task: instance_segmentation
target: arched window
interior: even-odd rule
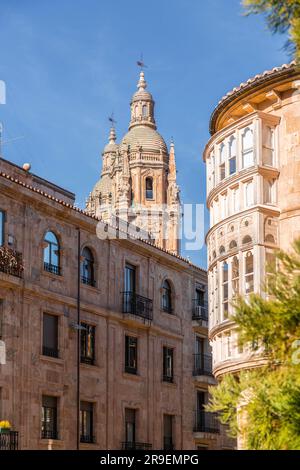
[[[234,240],[232,240],[229,245],[229,249],[231,250],[237,247],[237,242]]]
[[[225,253],[225,247],[222,245],[219,249],[220,256],[221,255]]]
[[[58,239],[54,233],[49,230],[44,237],[44,241],[46,245],[44,249],[44,268],[45,270],[54,274],[60,275],[60,249]]]
[[[142,115],[144,118],[148,116],[148,109],[147,105],[143,105],[142,110]]]
[[[239,296],[239,260],[237,256],[234,256],[232,260],[232,297],[235,298],[238,294]]]
[[[254,161],[254,157],[253,144],[254,146],[253,137],[253,132],[251,128],[247,126],[244,131],[242,135],[242,144],[243,168],[246,168],[253,165]]]
[[[216,257],[216,252],[217,251],[213,250],[212,255],[213,259],[217,258]]]
[[[88,285],[95,286],[94,271],[94,259],[93,255],[91,251],[88,247],[85,247],[82,252],[81,269],[81,282]]]
[[[170,281],[165,280],[162,286],[162,308],[165,312],[172,313],[172,295],[171,286],[169,282]]]
[[[271,234],[267,234],[265,238],[265,242],[273,244],[275,244],[275,239],[273,235]]]
[[[228,318],[228,266],[227,262],[225,262],[223,263],[222,272],[222,278],[223,290],[222,294],[223,306],[223,318],[224,320]]]
[[[137,118],[138,118],[138,105],[136,105],[134,109],[134,117]]]
[[[253,206],[254,202],[254,192],[253,181],[251,181],[245,184],[245,203],[246,207],[250,207]]]
[[[253,255],[250,251],[246,254],[245,261],[245,293],[247,294],[253,292],[254,288],[254,270]]]
[[[273,202],[273,192],[274,180],[268,180],[264,179],[263,184],[263,200],[264,204],[272,204]]]
[[[243,244],[247,244],[252,242],[252,238],[248,235],[247,235],[243,238],[242,243]]]
[[[229,174],[231,175],[235,173],[236,171],[236,138],[233,136],[231,136],[229,142]]]
[[[153,179],[151,177],[147,177],[146,180],[146,199],[153,199]]]

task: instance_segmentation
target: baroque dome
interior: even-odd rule
[[[154,129],[146,125],[137,125],[129,130],[122,140],[120,145],[121,149],[130,145],[132,149],[142,145],[143,150],[159,152],[161,149],[163,153],[168,153],[167,147],[165,142],[162,136]]]

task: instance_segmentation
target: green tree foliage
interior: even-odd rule
[[[253,293],[247,302],[240,298],[235,303],[235,312],[231,319],[236,322],[239,342],[244,347],[252,345],[253,353],[261,354],[265,359],[265,364],[258,368],[243,371],[235,375],[228,374],[224,377],[219,385],[210,389],[212,397],[208,409],[212,411],[219,411],[222,423],[228,424],[232,435],[236,436],[239,431],[245,436],[245,448],[271,450],[278,449],[300,449],[300,239],[294,243],[294,249],[291,253],[277,252],[276,257],[276,270],[275,265],[268,268],[269,273],[265,289],[269,295],[264,298]],[[246,429],[238,429],[237,408],[242,404],[247,416],[247,424]]]
[[[246,14],[253,14],[263,13],[266,17],[267,24],[270,30],[274,33],[288,33],[289,39],[286,45],[287,49],[291,51],[297,61],[300,62],[300,0],[243,0],[243,4],[246,10]]]

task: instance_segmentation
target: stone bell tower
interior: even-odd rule
[[[98,215],[106,221],[111,222],[113,218],[129,224],[140,229],[139,236],[153,240],[160,246],[175,253],[179,253],[180,242],[179,241],[181,210],[178,186],[176,180],[176,169],[174,144],[172,141],[169,152],[163,137],[157,131],[154,113],[155,102],[147,87],[143,71],[141,71],[136,91],[133,96],[130,105],[131,115],[128,132],[122,139],[120,144],[116,144],[116,134],[113,126],[110,131],[108,144],[104,147],[101,178],[96,184],[88,199],[86,208],[89,213]]]

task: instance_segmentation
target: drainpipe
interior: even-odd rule
[[[78,253],[77,254],[77,440],[76,449],[79,450],[80,448],[80,353],[81,355],[80,346],[80,331],[81,333],[80,326],[80,262],[81,252],[80,248],[81,242],[81,235],[80,230],[81,229],[77,228]]]

